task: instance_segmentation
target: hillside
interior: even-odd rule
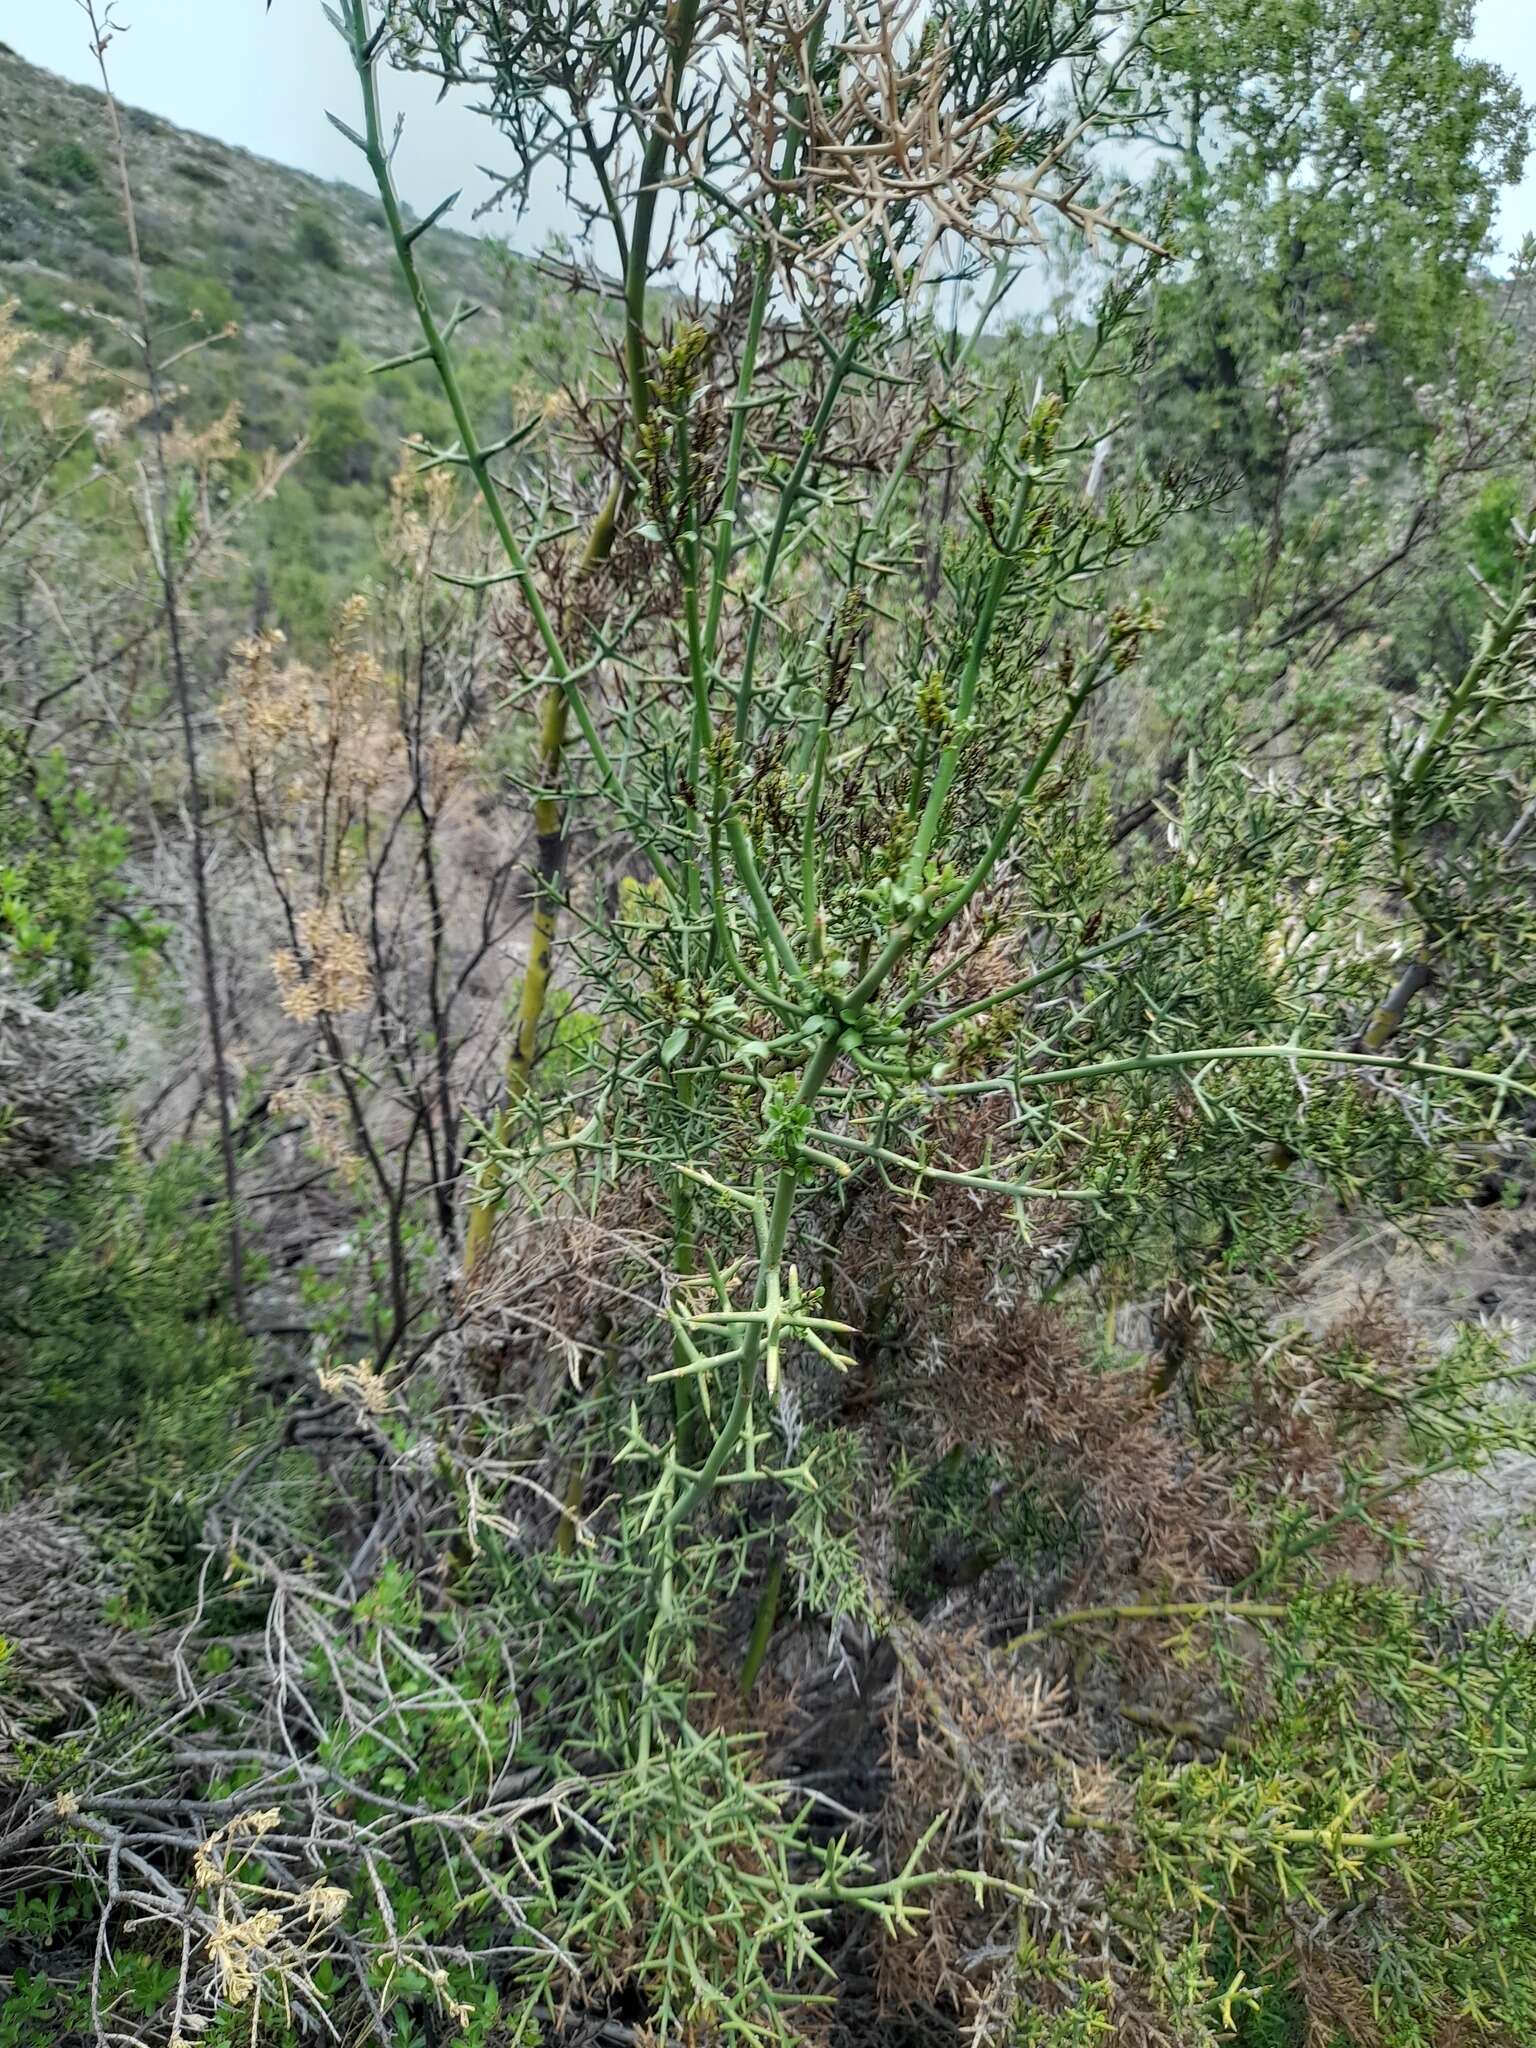
[[[182,129],[139,109],[126,110],[142,241],[162,311],[183,317],[196,302],[212,323],[231,300],[248,362],[271,377],[291,362],[315,367],[332,357],[343,332],[364,348],[385,347],[398,332],[404,302],[378,204],[359,189],[322,180]],[[130,288],[119,204],[108,163],[102,96],[31,65],[0,47],[0,275],[36,325],[127,311]],[[497,312],[526,317],[535,308],[526,273],[511,277],[493,244],[446,228],[434,239],[433,258],[445,290],[484,301]]]
[[[142,248],[163,350],[223,334],[211,347],[182,360],[183,413],[194,425],[237,406],[243,443],[253,458],[309,440],[308,454],[280,493],[281,515],[258,520],[250,555],[282,625],[301,642],[322,631],[327,604],[368,564],[371,530],[405,432],[437,432],[447,424],[431,377],[417,372],[370,384],[365,364],[413,343],[413,323],[376,202],[357,188],[321,180],[128,108],[125,112]],[[132,310],[132,283],[101,95],[30,65],[0,43],[0,302],[13,297],[26,326],[67,339],[87,338],[100,361],[124,360],[124,342],[113,326]],[[489,241],[443,226],[432,237],[430,275],[445,305],[463,296],[484,306],[464,362],[483,417],[509,419],[521,399],[557,383],[585,348],[583,322],[533,267]]]

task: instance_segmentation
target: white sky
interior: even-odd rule
[[[355,152],[325,120],[327,109],[352,120],[355,86],[343,47],[314,0],[244,0],[116,0],[115,13],[124,31],[108,53],[118,97],[183,126],[326,177],[361,183]],[[485,187],[476,167],[485,160],[488,133],[463,105],[437,103],[428,81],[387,76],[388,104],[408,117],[396,167],[404,197],[421,212],[458,187],[466,192],[453,224],[468,227],[470,209]],[[0,37],[27,59],[77,81],[97,82],[80,0],[0,0]],[[1536,99],[1536,0],[1479,0],[1474,47],[1512,72],[1530,98]],[[1507,193],[1499,221],[1499,241],[1508,250],[1536,228],[1536,168],[1533,163],[1523,184]],[[553,208],[545,219],[530,217],[513,236],[520,244],[537,243],[555,222]],[[505,220],[490,223],[501,233],[511,228]]]

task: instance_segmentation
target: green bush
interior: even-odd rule
[[[91,981],[97,948],[104,930],[126,935],[134,945],[154,946],[159,934],[135,916],[122,872],[127,846],[126,833],[56,751],[38,757],[29,752],[20,729],[0,725],[0,959],[45,1007],[84,989]]]
[[[176,1149],[151,1165],[127,1142],[114,1156],[66,1175],[13,1177],[0,1223],[0,1470],[15,1480],[96,1470],[111,1488],[144,1485],[192,1491],[224,1466],[250,1363],[248,1344],[227,1318],[225,1300],[226,1234],[208,1163],[200,1152]]]
[[[294,283],[293,266],[280,246],[234,229],[218,239],[209,252],[210,267],[236,292],[246,322],[265,321],[284,315],[291,307]]]
[[[169,266],[156,272],[153,284],[155,298],[176,324],[194,326],[202,333],[216,333],[238,324],[239,308],[235,297],[229,286],[216,276],[192,271],[176,266]]]
[[[326,482],[339,485],[371,483],[384,446],[360,395],[366,387],[366,363],[355,347],[345,346],[317,380],[313,388],[308,434],[312,460]]]
[[[312,204],[299,208],[293,238],[293,248],[300,260],[339,273],[344,268],[344,255],[340,242],[322,210]]]
[[[103,173],[99,161],[84,145],[74,140],[59,140],[45,145],[35,152],[22,168],[35,180],[56,190],[81,192],[103,185]]]

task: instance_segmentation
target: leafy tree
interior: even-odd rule
[[[1160,114],[1135,126],[1152,151],[1145,220],[1161,224],[1177,254],[1150,307],[1146,355],[1126,389],[1127,419],[1107,453],[1106,484],[1130,451],[1201,471],[1215,486],[1209,511],[1171,531],[1162,550],[1169,629],[1150,658],[1151,701],[1124,707],[1129,828],[1154,816],[1158,794],[1180,778],[1191,735],[1227,731],[1249,749],[1276,746],[1331,773],[1385,727],[1396,703],[1467,663],[1479,629],[1476,602],[1464,572],[1463,519],[1493,476],[1528,503],[1533,420],[1525,270],[1497,287],[1484,271],[1498,190],[1524,163],[1531,113],[1502,72],[1465,51],[1470,8],[1445,0],[1365,11],[1345,0],[1292,7],[1224,0],[1163,22],[1151,36]]]
[[[1471,0],[1404,0],[1363,13],[1354,0],[1223,0],[1176,16],[1157,30],[1152,45],[1166,113],[1142,132],[1159,150],[1148,203],[1181,252],[1183,275],[1164,282],[1156,307],[1157,370],[1148,388],[1147,422],[1154,437],[1177,447],[1181,433],[1227,464],[1241,483],[1255,527],[1269,525],[1292,479],[1291,420],[1282,385],[1300,351],[1309,350],[1330,426],[1303,458],[1319,482],[1351,453],[1409,453],[1425,445],[1427,422],[1403,397],[1404,387],[1458,377],[1468,390],[1479,373],[1488,323],[1479,279],[1500,187],[1521,175],[1531,117],[1511,79],[1463,48],[1472,26]]]

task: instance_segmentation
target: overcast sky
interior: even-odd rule
[[[343,48],[316,0],[274,0],[269,13],[261,0],[116,0],[116,15],[125,30],[108,52],[115,88],[123,101],[151,110],[182,126],[325,176],[360,182],[355,152],[324,118],[331,109],[352,120],[355,86]],[[475,169],[485,159],[487,132],[462,105],[437,104],[429,82],[392,75],[387,80],[389,103],[408,117],[396,168],[406,201],[423,212],[456,187],[467,192],[455,224],[468,227],[468,209],[484,186]],[[86,21],[77,0],[0,0],[0,37],[30,60],[73,79],[96,83]],[[1529,97],[1536,98],[1536,0],[1479,0],[1475,47],[1514,73]],[[1499,241],[1508,250],[1536,228],[1535,165],[1523,184],[1506,196],[1499,223]],[[555,219],[531,217],[515,232],[504,218],[488,224],[525,245],[537,243]]]

